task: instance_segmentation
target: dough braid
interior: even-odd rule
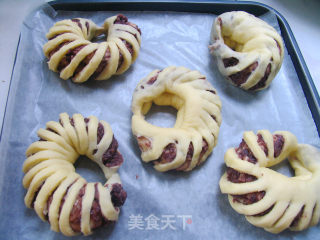
[[[284,50],[283,42],[281,37],[274,28],[262,20],[252,15],[242,11],[225,12],[217,17],[212,27],[211,36],[212,45],[209,46],[211,53],[217,57],[217,62],[219,70],[223,76],[233,84],[246,90],[260,90],[266,88],[271,82],[279,71],[283,60]]]
[[[238,148],[232,148],[227,151],[225,155],[225,162],[227,166],[227,171],[222,177],[220,181],[220,186],[222,193],[228,194],[231,206],[239,213],[245,215],[247,220],[252,224],[273,233],[278,233],[288,228],[294,231],[299,231],[315,225],[319,222],[320,212],[320,152],[315,148],[309,145],[301,144],[297,144],[296,138],[292,133],[284,131],[277,131],[272,134],[268,131],[264,130],[259,130],[257,135],[250,131],[244,133],[242,141]],[[288,177],[268,168],[277,164],[288,157],[291,166],[295,171],[295,177]]]
[[[27,207],[34,208],[37,214],[43,221],[48,220],[51,225],[51,229],[57,232],[61,231],[65,236],[71,236],[81,232],[85,235],[91,234],[92,230],[109,222],[116,221],[120,212],[119,208],[124,204],[126,197],[126,193],[123,189],[117,171],[123,161],[122,155],[117,150],[118,144],[108,123],[99,120],[93,116],[86,118],[79,114],[74,114],[71,119],[67,113],[61,113],[59,122],[49,121],[46,125],[46,129],[38,129],[38,135],[41,139],[35,142],[30,145],[26,152],[27,158],[24,163],[23,168],[25,175],[23,181],[23,186],[28,189],[25,198],[25,203]],[[100,182],[88,183],[85,179],[75,172],[74,163],[80,155],[85,155],[99,165],[108,180],[103,186]]]
[[[50,29],[46,36],[48,41],[43,48],[45,56],[49,59],[48,63],[49,69],[56,72],[60,72],[60,77],[65,80],[72,78],[73,81],[78,83],[87,81],[88,79],[105,80],[109,78],[113,75],[118,75],[124,73],[136,59],[140,51],[141,33],[137,25],[130,23],[126,17],[120,14],[109,18],[104,23],[104,27],[98,27],[91,20],[80,18],[59,21]],[[102,34],[108,35],[106,41],[99,43],[92,43],[90,40]]]
[[[193,71],[184,67],[176,67],[172,66],[166,68],[161,71],[155,70],[139,82],[133,95],[132,106],[133,115],[132,120],[132,130],[142,152],[141,156],[143,161],[148,162],[153,161],[156,170],[161,171],[166,171],[174,169],[184,171],[189,171],[206,160],[208,156],[212,151],[217,142],[221,118],[220,110],[221,108],[221,103],[216,91],[201,73],[197,71]],[[178,110],[176,122],[173,128],[163,128],[155,126],[147,122],[143,116],[151,109],[152,104],[172,106]]]

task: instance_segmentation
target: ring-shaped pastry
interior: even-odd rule
[[[320,153],[314,146],[303,144],[297,144],[296,138],[292,133],[284,131],[278,131],[271,134],[269,131],[261,130],[256,134],[250,131],[244,133],[242,143],[236,148],[230,148],[225,155],[225,162],[227,166],[227,170],[220,180],[220,188],[222,192],[228,194],[230,205],[239,213],[245,215],[247,220],[252,224],[273,233],[278,233],[286,229],[294,231],[299,231],[315,225],[319,222],[320,214]],[[295,172],[295,177],[288,177],[269,168],[281,162],[288,157],[291,166]]]
[[[23,185],[27,190],[25,201],[26,206],[34,209],[39,217],[44,221],[48,221],[51,225],[51,229],[57,232],[61,232],[67,236],[75,235],[81,232],[85,235],[91,234],[92,230],[106,224],[117,220],[120,211],[120,207],[124,204],[127,195],[123,188],[117,171],[123,161],[122,155],[117,150],[118,144],[108,123],[99,120],[93,116],[86,118],[79,114],[74,114],[71,119],[67,113],[61,113],[59,122],[51,121],[47,122],[46,129],[39,129],[37,133],[40,139],[30,145],[26,152],[27,158],[24,163],[23,168],[25,175],[23,179]],[[103,171],[107,181],[103,186],[100,182],[92,182],[88,183],[85,179],[75,172],[74,164],[80,155],[85,155],[90,159],[98,164]]]
[[[139,53],[141,40],[141,32],[138,26],[128,21],[127,17],[120,14],[112,17],[105,20],[103,27],[97,27],[95,23],[90,20],[81,18],[77,18],[59,21],[50,29],[46,36],[48,41],[43,48],[44,53],[48,60],[49,69],[55,72],[60,72],[60,77],[65,80],[70,78],[75,82],[79,83],[87,81],[88,79],[103,80],[109,79],[113,75],[118,75],[124,73],[136,59]],[[108,37],[105,42],[95,43],[91,42],[92,39],[104,34]]]
[[[174,169],[185,171],[189,171],[206,160],[208,156],[212,151],[217,142],[221,118],[220,110],[221,108],[221,102],[216,91],[200,72],[181,67],[170,66],[162,70],[154,70],[146,77],[139,82],[134,92],[132,102],[132,131],[142,152],[141,157],[144,162],[148,162],[153,161],[155,169],[159,171],[166,171]],[[165,105],[174,107],[178,110],[176,122],[173,128],[163,128],[155,126],[147,122],[144,115],[148,112],[153,103],[160,105]]]
[[[275,29],[262,20],[252,15],[242,11],[233,11],[221,14],[216,18],[211,31],[211,37],[212,45],[209,46],[213,55],[216,56],[218,68],[222,75],[233,84],[243,89],[252,91],[261,90],[267,87],[275,77],[279,70],[282,64],[284,53],[284,48],[282,39]]]

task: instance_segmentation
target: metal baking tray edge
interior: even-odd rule
[[[194,1],[186,0],[164,1],[150,0],[138,1],[134,1],[112,0],[114,1],[100,0],[91,1],[83,0],[55,0],[48,3],[56,10],[83,11],[104,11],[108,10],[119,11],[165,11],[188,12],[210,13],[219,14],[229,11],[238,10],[242,10],[258,16],[270,11],[276,15],[280,28],[281,34],[296,71],[310,110],[317,129],[318,134],[320,137],[320,98],[306,64],[290,27],[285,18],[275,9],[265,4],[249,1],[233,2],[235,1]],[[20,41],[20,36],[19,38],[15,58],[11,75],[10,83],[8,92],[10,92],[12,79]],[[0,142],[5,122],[7,106],[8,105],[9,93],[6,102],[2,125],[0,135]]]

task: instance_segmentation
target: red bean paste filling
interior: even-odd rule
[[[133,47],[130,43],[123,39],[122,38],[122,42],[123,42],[130,53],[132,56],[133,54]]]
[[[120,24],[129,25],[134,28],[141,34],[141,30],[139,29],[137,25],[130,22],[128,22],[128,18],[125,16],[121,14],[118,14],[116,20],[115,19],[114,24]]]
[[[119,151],[117,151],[118,145],[118,143],[114,137],[114,135],[111,143],[107,150],[103,153],[102,160],[103,164],[107,167],[112,167],[121,165],[123,162],[123,158]]]
[[[240,195],[232,195],[233,197],[233,202],[237,202],[241,203],[245,205],[249,205],[257,202],[261,200],[265,195],[265,191],[260,191],[258,192],[254,192],[246,194]]]
[[[152,85],[157,79],[160,72],[160,70],[156,75],[150,78],[147,82],[148,85]]]
[[[74,119],[73,118],[69,118],[69,119],[71,126],[75,127],[74,123]]]
[[[50,128],[47,128],[46,130],[54,133],[58,135],[61,135],[59,133],[54,130]]]
[[[121,14],[118,14],[116,20],[115,18],[114,24],[120,24],[129,25],[134,28],[141,34],[141,30],[139,29],[137,25],[130,22],[128,22],[128,18],[125,16]],[[130,53],[132,56],[133,54],[133,46],[125,40],[123,39],[121,39]],[[117,72],[119,68],[120,69],[123,62],[124,61],[122,53],[119,51],[120,53],[118,65]],[[134,33],[133,35],[137,38]]]
[[[54,130],[50,128],[46,128],[46,130],[51,132],[60,136],[60,134]],[[39,141],[47,141],[47,140],[40,138]]]
[[[173,143],[169,143],[164,149],[160,157],[157,161],[153,161],[155,165],[159,164],[163,164],[171,162],[175,159],[176,155],[176,145]],[[202,144],[202,149],[199,156],[198,163],[199,164],[204,154],[207,152],[208,148],[208,144],[206,140],[204,138]],[[189,145],[187,154],[186,159],[192,159],[193,153],[193,145],[191,142]],[[189,168],[190,163],[187,163]],[[180,167],[176,170],[181,170]],[[177,140],[176,143],[177,144],[178,144]],[[183,170],[185,167],[184,165]]]
[[[222,26],[222,20],[219,16],[218,21],[221,28]]]
[[[59,45],[48,54],[49,56],[49,60],[52,56],[52,55],[62,48],[63,46],[73,41],[66,41],[59,44]]]
[[[88,65],[94,55],[95,55],[96,51],[95,49],[94,51],[87,55],[79,64],[75,70],[73,75],[72,78],[74,78],[79,73],[83,70],[84,67]]]
[[[42,182],[40,186],[39,186],[37,190],[34,194],[33,200],[32,200],[31,204],[31,208],[34,208],[34,202],[35,202],[38,195],[41,189],[45,182],[46,181]]]
[[[253,215],[252,216],[256,217],[260,217],[266,215],[267,214],[273,209],[274,205],[273,205],[264,211],[260,213]]]
[[[177,168],[175,169],[178,171],[182,171],[186,170],[190,166],[194,152],[194,149],[193,144],[191,141],[188,148],[188,150],[185,162],[180,166]]]
[[[43,212],[45,219],[49,221],[48,217],[50,205],[51,205],[53,198],[53,196],[55,192],[57,189],[57,187],[51,194],[48,198],[46,203],[46,207],[43,211]]]
[[[84,122],[86,123],[86,132],[88,132],[88,124],[90,120],[89,118],[84,118]]]
[[[86,20],[85,25],[87,29],[87,32],[89,32],[89,30],[90,26],[88,22]]]
[[[112,141],[107,150],[103,153],[102,160],[103,164],[108,167],[112,167],[121,165],[123,162],[123,158],[121,154],[117,151],[118,147],[118,142],[114,137],[113,135]],[[97,144],[99,144],[104,135],[104,129],[103,125],[100,123],[98,124],[97,133]],[[90,119],[86,118],[84,120],[86,124],[86,131],[88,131],[88,127],[87,125]],[[74,122],[73,118],[69,118],[70,123],[74,128]],[[94,149],[92,155],[96,154],[97,150],[98,149]],[[63,126],[61,119],[59,119],[60,124]],[[40,138],[40,141],[47,141],[45,140]]]
[[[212,90],[205,90],[213,94],[216,94],[216,91]],[[213,120],[217,122],[216,116],[214,115],[209,115],[211,116]]]
[[[285,141],[283,136],[278,134],[274,134],[276,135],[273,135],[274,147],[274,157],[277,158],[280,154],[282,150],[284,145],[284,141]]]
[[[207,142],[203,137],[202,142],[202,149],[199,156],[198,163],[199,165],[202,158],[207,151],[208,149],[208,144]]]
[[[103,164],[108,167],[112,167],[121,165],[123,162],[123,158],[121,154],[117,151],[118,145],[118,144],[117,140],[113,137],[112,141],[107,150],[103,153],[102,160]],[[97,144],[99,144],[104,135],[104,128],[102,124],[100,123],[98,124],[97,133]],[[97,150],[98,149],[94,149],[92,153],[93,155],[96,154]],[[75,126],[71,123],[73,120],[71,117],[70,121],[71,125]],[[89,119],[88,119],[84,121],[86,122],[86,124],[89,122]],[[88,131],[88,126],[86,125],[86,130]]]
[[[216,94],[216,92],[217,91],[211,90],[207,89],[209,90],[205,90],[213,94]]]
[[[57,188],[56,188],[48,198],[46,207],[47,211],[45,212],[44,213],[46,219],[48,220],[48,215],[50,206],[52,202],[54,193],[55,192]],[[60,203],[59,210],[59,218],[60,216],[60,215],[63,205],[65,201],[65,199],[70,188],[78,179],[75,180],[75,181],[70,184],[67,188],[65,193]]]
[[[60,71],[66,67],[68,65],[69,65],[74,56],[84,47],[87,45],[82,45],[68,51],[68,52],[62,59],[59,63],[57,70]],[[82,70],[90,61],[96,51],[95,49],[95,51],[86,56],[80,63],[77,67],[73,76],[74,76]],[[65,45],[73,41],[67,41],[60,44],[54,49],[49,53],[49,59],[50,59],[52,55]],[[51,40],[58,36],[64,34],[62,33],[63,34],[58,34],[48,40]]]
[[[268,148],[266,143],[263,138],[261,134],[259,134],[261,133],[257,134],[258,140],[257,139],[258,144],[262,149],[267,157],[268,155]]]
[[[237,86],[239,86],[244,83],[245,83],[248,78],[253,71],[257,68],[258,64],[258,62],[255,62],[253,63],[241,71],[238,72],[231,75],[229,75],[229,77],[233,83]]]
[[[216,118],[217,117],[213,115],[209,115],[211,116],[213,120],[217,122]]]
[[[117,183],[113,183],[115,184],[112,184],[112,189],[110,193],[111,195],[111,199],[114,206],[115,207],[121,207],[125,202],[127,197],[127,193],[126,192],[123,188],[121,184]]]
[[[51,194],[48,198],[47,203],[47,205],[46,212],[43,213],[46,219],[49,221],[48,217],[50,205],[51,205],[53,198],[53,196],[55,192],[58,188],[58,186]],[[71,183],[67,188],[60,203],[59,210],[59,215],[60,217],[60,213],[63,205],[65,201],[65,199],[70,188],[78,179],[77,179]]]
[[[238,59],[234,57],[229,57],[231,58],[226,58],[222,59],[225,69],[226,68],[237,65],[239,62],[239,60]]]
[[[69,49],[66,55],[61,59],[57,68],[57,69],[59,72],[65,68],[65,67],[69,65],[72,60],[80,50],[86,46],[87,45],[81,45],[72,49]]]
[[[95,186],[95,191],[94,198],[90,212],[90,223],[91,229],[95,229],[99,227],[107,224],[112,222],[108,220],[108,219],[104,217],[101,211],[100,205],[99,202],[99,198],[98,183],[96,183]]]
[[[99,144],[101,140],[104,135],[104,128],[102,124],[100,123],[98,124],[97,133],[97,144]]]
[[[122,41],[125,45],[132,57],[133,53],[133,47],[130,43],[123,39],[121,39]],[[124,58],[119,48],[119,57],[117,71],[120,69],[124,61]]]
[[[241,173],[231,168],[227,168],[227,177],[229,181],[236,183],[242,183],[254,181],[257,179],[255,176],[249,174],[243,173]],[[233,201],[235,202],[239,202],[246,205],[254,203],[260,200],[264,197],[265,193],[265,191],[260,191],[262,192],[256,192],[240,195],[232,195],[233,197]],[[244,142],[243,138],[238,148],[235,149],[236,152],[239,158],[246,161],[256,164],[257,160],[250,149],[249,148],[245,141]]]
[[[80,189],[73,206],[70,213],[69,218],[70,225],[73,231],[78,232],[82,231],[81,230],[81,219],[82,201],[84,194],[85,196],[86,186],[88,185],[84,184],[81,189]]]
[[[175,159],[176,155],[176,145],[173,143],[169,143],[164,149],[160,157],[157,161],[154,161],[154,164],[163,164],[172,162]]]
[[[251,182],[256,180],[258,179],[254,176],[249,174],[239,172],[232,168],[228,167],[227,168],[227,179],[233,183],[242,183]]]
[[[239,146],[239,147],[235,149],[236,152],[239,158],[241,159],[249,162],[255,164],[257,163],[257,160],[250,149],[249,148],[245,141],[242,138],[242,141]]]
[[[71,19],[71,21],[77,23],[78,27],[82,30],[82,25],[79,19]]]
[[[305,205],[304,205],[294,219],[291,224],[290,227],[294,227],[297,226],[299,221],[302,216],[304,211]]]
[[[51,40],[57,37],[66,33],[71,33],[67,31],[65,31],[65,32],[54,35],[50,38],[47,40]]]
[[[92,75],[91,77],[92,79],[96,79],[103,71],[107,65],[109,60],[110,60],[111,56],[110,50],[108,47],[100,63],[95,71]]]
[[[124,60],[123,56],[119,48],[119,57],[117,71],[120,69],[122,64]]]
[[[250,90],[254,90],[265,87],[266,83],[267,80],[271,72],[271,63],[269,63],[267,67],[263,77],[260,79],[258,83],[249,89]]]
[[[152,142],[147,138],[143,136],[138,136],[140,137],[137,137],[138,144],[141,151],[143,152],[147,151],[152,148]]]
[[[233,201],[241,203],[245,205],[251,204],[256,202],[262,199],[265,195],[265,191],[259,191],[241,195],[233,195]],[[242,183],[254,181],[257,179],[255,176],[244,173],[241,173],[231,168],[227,168],[227,176],[228,180],[234,183]],[[238,148],[236,148],[236,152],[239,158],[246,161],[256,164],[257,160],[243,139]],[[275,153],[275,157],[280,155],[284,144],[284,139],[282,135],[277,135],[273,135]],[[268,147],[261,134],[257,134],[258,139],[257,142],[266,155],[268,155]],[[263,212],[253,216],[262,216],[266,214],[272,210],[273,206]]]

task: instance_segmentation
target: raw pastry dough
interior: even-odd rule
[[[259,130],[257,135],[250,131],[244,133],[242,141],[238,148],[232,148],[227,151],[225,155],[225,162],[227,166],[227,171],[222,177],[220,181],[220,186],[222,193],[228,194],[231,206],[239,213],[245,215],[247,220],[252,224],[273,233],[278,233],[288,228],[294,231],[299,231],[315,225],[319,222],[320,212],[320,152],[314,147],[304,144],[297,144],[296,138],[292,133],[284,131],[273,132],[273,136],[269,131],[263,130]],[[277,164],[288,157],[291,166],[295,171],[295,177],[288,177],[268,168]]]
[[[113,75],[118,75],[124,73],[136,59],[139,53],[141,38],[141,32],[137,25],[130,23],[126,17],[120,14],[112,17],[105,20],[103,27],[97,27],[91,20],[80,18],[59,21],[50,29],[46,36],[49,41],[44,45],[43,49],[45,56],[49,59],[48,63],[49,69],[56,72],[60,72],[60,77],[65,80],[71,78],[75,82],[79,83],[89,80],[87,79],[105,80],[109,78]],[[90,40],[102,34],[108,35],[106,41],[99,43],[92,43]]]
[[[218,135],[221,122],[221,103],[216,91],[200,72],[190,70],[184,67],[169,66],[161,71],[155,70],[139,82],[133,95],[132,106],[133,115],[132,120],[132,130],[142,152],[141,156],[143,161],[148,162],[153,161],[156,170],[161,171],[167,171],[173,169],[185,171],[190,171],[196,166],[205,161],[217,142]],[[153,102],[158,105],[170,105],[178,110],[176,122],[174,128],[163,128],[155,126],[147,122],[144,117],[151,107]]]
[[[109,222],[118,220],[119,209],[123,204],[126,198],[126,193],[123,189],[117,171],[123,161],[122,155],[117,150],[118,144],[108,123],[99,120],[93,116],[86,118],[79,114],[74,114],[71,119],[67,113],[61,113],[59,122],[49,121],[46,125],[46,129],[39,129],[38,134],[40,140],[31,144],[26,152],[27,158],[24,163],[23,168],[25,175],[23,181],[23,186],[28,189],[25,199],[26,206],[30,208],[34,208],[37,214],[43,221],[48,220],[51,225],[51,229],[58,232],[61,231],[64,235],[69,236],[75,235],[80,232],[86,235],[90,234],[92,230]],[[99,182],[94,183],[92,182],[88,183],[85,179],[75,172],[74,163],[80,155],[85,155],[98,164],[103,171],[105,176],[109,180],[103,185]]]
[[[211,53],[217,57],[217,62],[219,70],[223,76],[233,84],[247,90],[260,90],[266,88],[274,78],[280,69],[283,59],[284,51],[283,42],[281,37],[274,28],[262,20],[252,15],[242,11],[225,12],[217,17],[212,27],[211,36],[212,45],[209,46]]]

